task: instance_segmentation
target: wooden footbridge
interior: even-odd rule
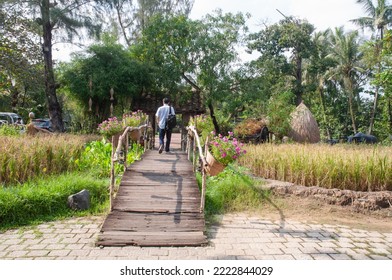
[[[205,234],[205,223],[203,210],[204,202],[195,177],[194,166],[189,159],[189,154],[181,150],[180,134],[173,134],[171,147],[172,153],[168,154],[164,152],[160,155],[156,149],[146,150],[141,160],[129,165],[123,176],[118,190],[111,202],[111,210],[103,224],[96,245],[101,246],[124,246],[128,245],[143,246],[199,246],[208,243]]]

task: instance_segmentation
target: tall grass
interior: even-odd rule
[[[320,144],[314,145],[288,144],[277,145],[275,144],[266,144],[254,146],[250,145],[246,146],[247,154],[239,159],[239,163],[244,166],[249,168],[255,175],[267,178],[285,181],[306,186],[318,186],[326,188],[333,188],[346,189],[358,191],[382,191],[387,190],[392,191],[392,148],[383,146],[353,145],[336,145],[332,146]]]
[[[19,184],[40,176],[58,174],[71,171],[77,168],[75,161],[81,154],[84,149],[84,144],[92,139],[92,136],[55,135],[36,137],[31,138],[27,136],[15,137],[0,136],[0,184],[5,185]]]

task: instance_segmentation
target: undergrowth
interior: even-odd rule
[[[0,189],[0,229],[3,230],[9,228],[26,225],[30,225],[44,221],[48,221],[76,215],[85,215],[101,213],[107,209],[108,202],[107,179],[100,179],[88,173],[80,173],[75,172],[71,173],[40,179],[20,185]],[[84,189],[90,191],[90,209],[85,211],[75,211],[70,209],[67,205],[67,199],[69,195],[79,192]]]
[[[249,175],[248,176],[245,168],[234,165],[229,165],[223,172],[216,176],[209,176],[207,179],[206,193],[205,210],[205,215],[207,220],[213,220],[214,215],[237,211],[247,211],[259,209],[262,205],[265,198],[269,196],[267,192],[259,187],[263,184],[262,180],[253,177]],[[197,174],[199,185],[201,185],[201,175]]]

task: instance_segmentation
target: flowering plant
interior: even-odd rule
[[[116,117],[112,117],[107,120],[103,121],[102,123],[98,125],[98,131],[102,134],[107,138],[108,138],[121,132],[122,132],[123,128],[122,124]]]
[[[212,140],[209,141],[209,145],[211,154],[213,155],[216,160],[225,165],[233,162],[237,159],[242,155],[246,153],[246,150],[243,149],[243,143],[241,143],[235,138],[233,138],[233,132],[229,132],[229,136],[222,136],[221,134],[217,135],[213,132],[211,132],[213,136]]]
[[[124,127],[130,126],[131,127],[137,127],[145,123],[147,119],[147,115],[140,110],[137,111],[133,112],[132,112],[128,114],[124,114],[123,117],[123,123]]]

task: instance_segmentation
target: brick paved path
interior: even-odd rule
[[[226,259],[257,260],[265,259],[269,260],[292,259],[303,260],[348,260],[352,259],[361,260],[385,260],[392,259],[392,233],[383,233],[354,229],[343,226],[309,224],[293,221],[272,221],[245,214],[228,214],[223,216],[220,225],[208,227],[209,245],[204,247],[111,247],[99,248],[94,245],[104,217],[78,218],[42,224],[35,227],[12,230],[0,233],[0,259],[56,259],[89,260],[93,259],[132,260],[180,260],[199,259],[204,260],[213,259],[217,260]]]

